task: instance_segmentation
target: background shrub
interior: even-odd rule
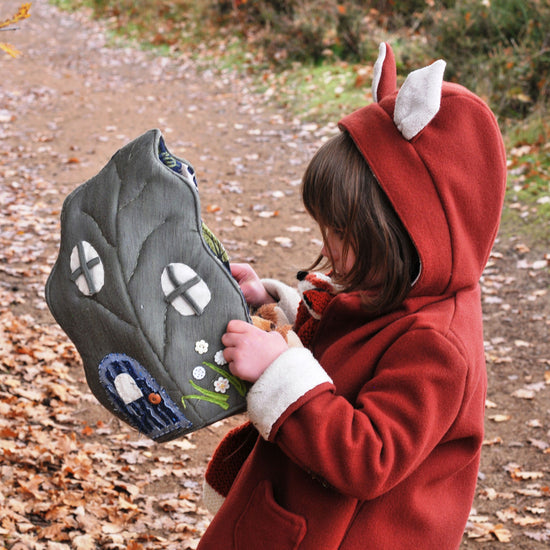
[[[521,119],[533,113],[547,113],[550,92],[550,2],[545,0],[222,0],[54,0],[59,3],[92,6],[96,15],[109,17],[120,31],[143,41],[172,49],[224,51],[232,44],[233,49],[247,50],[260,70],[285,71],[295,63],[319,65],[344,61],[356,64],[373,64],[380,40],[390,40],[395,51],[398,71],[401,75],[441,57],[447,61],[446,79],[459,81],[485,99],[502,119]]]
[[[464,0],[457,1],[453,7],[439,12],[429,30],[433,38],[434,53],[448,60],[446,78],[454,78],[486,98],[497,112],[507,117],[524,117],[538,102],[547,103],[549,94],[550,56],[550,3],[546,0]]]

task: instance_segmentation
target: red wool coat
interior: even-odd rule
[[[506,169],[503,145],[495,119],[481,100],[460,86],[443,83],[439,112],[418,135],[405,140],[392,120],[397,94],[388,92],[375,103],[343,119],[340,126],[352,136],[410,234],[421,259],[421,273],[410,295],[398,310],[379,318],[371,318],[361,310],[358,293],[340,294],[331,301],[321,319],[309,349],[291,348],[277,359],[252,387],[247,398],[251,425],[234,434],[234,449],[247,450],[229,492],[200,543],[199,550],[306,550],[407,549],[442,550],[458,548],[473,499],[482,443],[486,383],[479,281],[498,227],[504,192]],[[223,473],[223,459],[213,469]],[[381,90],[388,88],[383,74]]]

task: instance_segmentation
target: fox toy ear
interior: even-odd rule
[[[372,93],[374,102],[378,102],[384,97],[392,93],[396,90],[396,67],[394,54],[389,44],[384,42],[379,45],[379,56],[374,66],[374,70],[372,86]]]
[[[443,78],[446,63],[442,60],[438,60],[427,67],[414,71],[408,75],[399,92],[396,101],[394,113],[394,122],[405,139],[410,140],[426,127],[437,113],[440,107]]]

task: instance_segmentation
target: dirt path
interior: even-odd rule
[[[315,257],[319,244],[317,232],[300,205],[298,183],[306,162],[323,138],[335,132],[335,126],[321,127],[292,120],[250,93],[245,82],[215,71],[197,74],[189,60],[160,58],[134,49],[108,48],[102,29],[82,16],[62,14],[42,0],[33,1],[32,16],[9,38],[25,55],[15,60],[0,56],[0,189],[1,229],[0,276],[2,336],[0,377],[2,462],[0,466],[0,546],[22,540],[33,548],[194,548],[210,517],[200,506],[200,478],[209,455],[221,435],[240,418],[191,435],[179,443],[153,447],[103,413],[85,389],[80,365],[44,305],[43,285],[57,252],[59,211],[65,195],[98,171],[118,148],[152,127],[161,129],[172,152],[190,160],[197,169],[204,219],[224,243],[233,260],[252,261],[261,274],[292,282],[295,271]],[[508,238],[499,243],[484,278],[487,352],[490,382],[487,438],[474,514],[464,539],[463,548],[498,548],[510,537],[514,548],[544,549],[550,539],[550,471],[547,451],[550,425],[548,268],[542,251],[531,251],[520,239]],[[58,449],[51,449],[38,434],[46,432]],[[41,418],[29,422],[28,402]],[[36,396],[23,389],[31,378]],[[60,472],[71,478],[61,490]],[[48,449],[50,463],[39,460]],[[69,492],[82,500],[70,502]]]

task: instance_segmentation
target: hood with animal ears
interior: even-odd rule
[[[442,81],[446,62],[441,60],[409,74],[398,92],[396,88],[396,68],[394,55],[388,43],[382,43],[374,70],[373,87],[374,102],[343,118],[339,123],[340,129],[348,131],[411,236],[420,257],[421,271],[410,296],[449,294],[478,283],[486,263],[498,229],[506,184],[506,161],[504,145],[496,119],[490,109],[479,97],[460,85]]]

